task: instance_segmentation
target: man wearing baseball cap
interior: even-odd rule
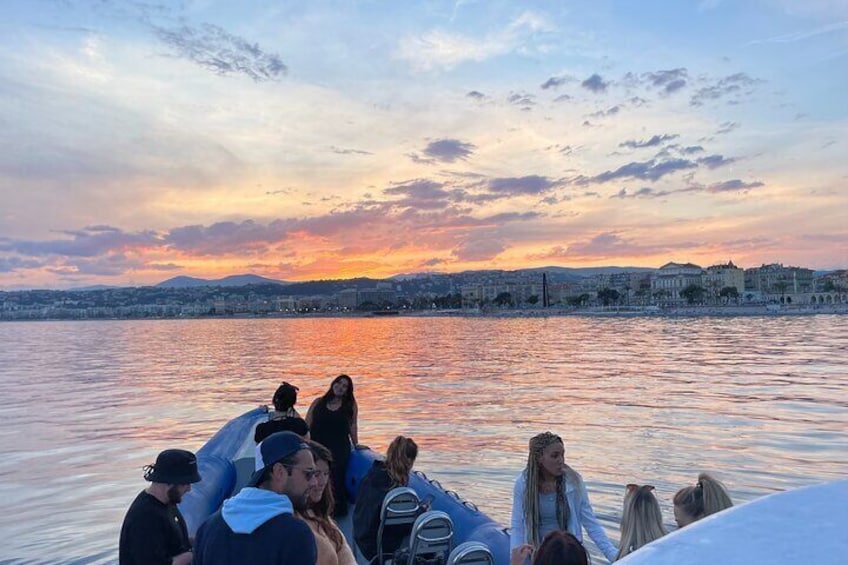
[[[293,515],[294,510],[305,510],[310,490],[318,487],[318,474],[311,451],[301,437],[289,430],[271,434],[256,447],[255,471],[247,486],[233,497],[225,501],[222,507],[201,525],[196,536],[194,565],[236,565],[246,563],[253,565],[315,565],[317,556],[315,539],[308,525]]]
[[[185,494],[191,490],[191,484],[201,481],[195,455],[187,450],[171,449],[159,453],[155,464],[145,467],[145,479],[152,484],[137,496],[127,512],[121,529],[119,547],[119,565],[189,565],[192,560],[191,546],[185,521],[177,506]]]

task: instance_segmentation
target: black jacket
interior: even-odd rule
[[[373,559],[377,554],[377,538],[383,501],[387,493],[398,485],[393,483],[386,470],[384,462],[376,460],[363,479],[359,486],[353,518],[354,532],[354,539],[362,555],[369,560]],[[394,552],[409,535],[411,530],[411,526],[393,526],[385,529],[383,537],[383,551],[390,554]]]
[[[314,537],[308,525],[301,520],[288,513],[279,515],[267,521],[250,534],[234,533],[218,510],[198,529],[194,552],[193,565],[316,565],[317,551]]]

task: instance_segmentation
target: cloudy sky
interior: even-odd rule
[[[668,261],[690,261],[705,266],[730,259],[744,268],[774,262],[822,269],[848,267],[848,6],[845,0],[562,1],[526,2],[255,1],[3,0],[0,27],[0,289],[151,284],[180,274],[210,278],[249,272],[285,280],[391,275],[411,272],[542,266],[661,265]]]

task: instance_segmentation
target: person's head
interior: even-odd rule
[[[288,496],[296,510],[304,510],[307,506],[311,490],[316,488],[318,481],[318,475],[310,447],[294,432],[282,431],[270,435],[256,446],[255,472],[248,483],[247,487],[257,487]]]
[[[311,512],[307,518],[317,523],[318,527],[333,543],[337,551],[341,550],[345,544],[343,536],[337,527],[333,525],[332,515],[335,503],[332,482],[329,480],[332,466],[332,455],[329,449],[317,442],[311,440],[307,441],[315,462],[316,471],[318,472],[316,485],[309,493],[308,508]]]
[[[330,450],[321,444],[311,440],[307,441],[315,462],[315,467],[318,472],[316,487],[310,492],[309,503],[309,508],[313,510],[317,516],[331,516],[334,505],[334,494],[330,477],[333,458]]]
[[[277,389],[273,397],[273,404],[277,412],[286,412],[296,405],[298,388],[297,387],[286,382],[283,382]]]
[[[169,503],[176,504],[181,502],[183,496],[191,490],[191,485],[201,480],[198,469],[196,456],[192,452],[179,449],[169,449],[163,451],[158,455],[155,463],[144,468],[144,479],[153,483],[152,487],[161,491]]]
[[[626,488],[621,523],[621,537],[617,560],[666,534],[662,521],[660,506],[653,491],[654,487],[650,485],[644,485],[628,484]]]
[[[570,514],[570,510],[565,493],[566,467],[564,463],[564,443],[560,437],[550,432],[545,432],[532,437],[529,442],[528,458],[525,474],[526,480],[524,498],[524,506],[526,530],[526,542],[533,546],[539,543],[540,527],[541,518],[539,505],[540,483],[555,481],[557,522],[562,530],[566,530]]]
[[[682,488],[673,497],[675,519],[679,527],[683,527],[706,516],[723,510],[733,505],[731,498],[723,484],[706,473],[700,473],[696,485]]]
[[[545,432],[530,438],[527,469],[532,470],[541,478],[552,478],[561,476],[564,471],[564,443],[560,437],[550,432]]]
[[[386,461],[386,469],[393,483],[397,486],[408,486],[409,476],[418,453],[418,448],[416,443],[410,438],[402,436],[397,436],[390,444],[387,450]]]
[[[324,396],[328,401],[334,397],[341,398],[344,403],[355,401],[354,392],[354,386],[351,377],[345,374],[341,374],[332,381],[328,390]]]
[[[554,530],[546,535],[541,544],[536,550],[531,565],[589,565],[589,554],[579,540],[573,534],[560,530]]]

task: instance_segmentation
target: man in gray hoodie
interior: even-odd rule
[[[231,499],[226,500],[221,508],[201,525],[196,534],[193,565],[236,565],[246,563],[253,565],[315,565],[317,557],[315,539],[307,524],[293,515],[293,510],[305,510],[310,489],[317,488],[318,475],[310,449],[298,435],[284,430],[270,435],[257,446],[255,471],[247,486]]]

